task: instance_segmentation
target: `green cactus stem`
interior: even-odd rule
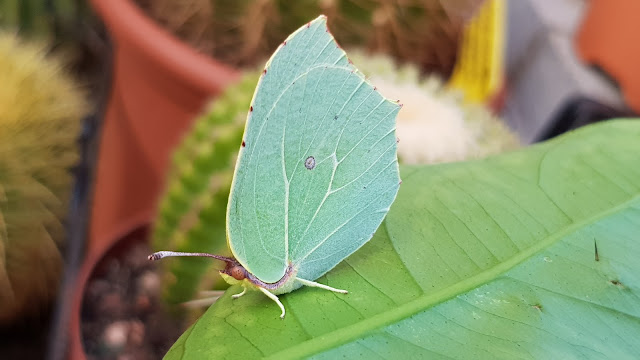
[[[153,235],[153,248],[158,249],[173,249],[177,251],[226,253],[226,207],[237,153],[241,143],[247,113],[253,92],[258,79],[258,73],[252,72],[244,77],[239,83],[226,89],[224,93],[214,101],[209,109],[194,122],[193,126],[173,154],[172,165],[164,194],[161,199]],[[190,258],[178,258],[162,263],[165,267],[164,298],[170,305],[193,299],[197,291],[211,288],[219,278],[214,271],[208,271],[214,276],[207,276],[207,269],[211,269],[217,265],[206,259]]]

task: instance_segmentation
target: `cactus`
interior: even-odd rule
[[[451,71],[456,58],[459,37],[465,22],[483,0],[458,0],[454,1],[428,0],[304,0],[298,1],[276,0],[240,0],[232,2],[221,0],[137,0],[143,8],[147,8],[153,17],[185,41],[201,51],[211,54],[217,59],[234,66],[254,66],[263,62],[288,35],[302,24],[313,19],[322,13],[328,16],[329,28],[342,46],[366,46],[370,52],[383,52],[391,55],[397,60],[419,64],[423,71],[448,75]]]
[[[9,322],[23,315],[40,312],[56,294],[62,267],[61,249],[65,236],[63,220],[67,212],[72,180],[70,170],[77,162],[76,142],[82,118],[87,108],[80,90],[64,72],[61,60],[46,56],[45,46],[21,43],[15,35],[0,33],[0,78],[2,82],[0,89],[0,324]]]
[[[447,87],[440,78],[433,75],[421,80],[418,69],[410,64],[396,68],[390,58],[383,56],[372,56],[352,50],[349,57],[364,74],[371,74],[370,80],[388,98],[401,100],[404,105],[397,118],[398,154],[401,163],[408,164],[450,162],[483,157],[518,147],[519,140],[504,124],[499,118],[493,115],[481,105],[464,103],[462,92]]]
[[[216,99],[206,113],[196,119],[192,128],[174,152],[165,192],[161,199],[153,233],[153,248],[158,249],[174,249],[178,251],[223,253],[228,252],[226,248],[226,208],[236,157],[242,138],[246,116],[254,89],[258,79],[258,73],[250,72],[239,83],[228,88],[220,97]],[[208,268],[218,265],[201,258],[177,258],[170,262],[166,262],[164,289],[164,299],[170,304],[180,303],[193,298],[196,290],[210,288],[219,277],[215,276],[203,276]]]

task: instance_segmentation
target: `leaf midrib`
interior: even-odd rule
[[[308,357],[339,346],[360,338],[364,334],[407,318],[429,308],[446,301],[456,296],[479,287],[489,282],[567,236],[587,225],[594,223],[628,207],[632,203],[640,199],[640,193],[618,205],[568,226],[562,230],[552,234],[506,261],[446,288],[431,294],[424,294],[414,300],[349,326],[321,335],[278,352],[267,357],[269,359],[279,359],[277,360]]]

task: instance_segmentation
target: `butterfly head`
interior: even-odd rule
[[[232,277],[237,280],[241,281],[247,278],[247,270],[241,265],[236,261],[230,262],[232,261],[228,262],[224,270],[221,270],[221,272]]]

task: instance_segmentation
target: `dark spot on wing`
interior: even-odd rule
[[[250,106],[250,112],[254,111],[253,110],[253,106]]]
[[[622,289],[626,288],[625,287],[619,280],[610,280],[609,283],[611,283],[611,284],[616,286]]]
[[[309,170],[311,170],[315,168],[316,164],[315,158],[313,156],[309,156],[305,161],[305,167]]]
[[[246,146],[245,141],[242,141],[242,147],[245,147]]]

